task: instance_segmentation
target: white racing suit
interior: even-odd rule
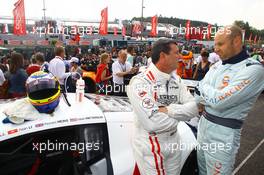
[[[132,78],[129,86],[127,89],[127,94],[133,107],[135,116],[135,131],[132,143],[133,143],[133,148],[135,159],[140,171],[141,175],[154,175],[156,174],[161,175],[166,174],[171,175],[180,174],[181,158],[180,150],[175,149],[179,143],[179,139],[176,133],[177,131],[177,125],[179,120],[188,120],[198,115],[198,110],[194,98],[183,84],[175,72],[169,75],[158,70],[155,65],[151,63],[151,65],[143,72]],[[157,112],[160,106],[165,106],[168,110],[168,114]]]
[[[264,67],[258,62],[248,57],[245,51],[242,52],[227,62],[223,61],[223,65],[213,65],[202,81],[200,82],[195,95],[197,102],[205,104],[205,110],[204,114],[201,118],[198,127],[198,138],[197,138],[199,145],[197,153],[198,158],[199,172],[200,175],[231,175],[240,143],[241,128],[242,124],[259,95],[264,89]]]

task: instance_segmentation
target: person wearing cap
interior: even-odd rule
[[[79,66],[79,59],[75,57],[72,57],[69,62],[70,62],[71,68],[70,67],[70,72],[76,72],[80,74],[81,75],[82,74],[82,70]]]

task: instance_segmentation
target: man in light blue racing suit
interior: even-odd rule
[[[222,64],[214,64],[204,78],[199,84],[195,91],[195,96],[196,102],[204,106],[204,110],[198,126],[198,138],[197,138],[199,145],[197,151],[199,170],[199,175],[221,175],[231,175],[235,161],[235,158],[240,145],[241,128],[246,117],[260,94],[264,89],[264,68],[262,64],[248,56],[242,45],[242,33],[240,28],[236,26],[229,26],[224,28],[224,30],[217,32],[215,39],[215,52],[219,55],[223,62]]]

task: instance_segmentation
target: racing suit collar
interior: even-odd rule
[[[228,64],[235,64],[240,62],[248,58],[249,57],[245,49],[243,49],[240,53],[234,56],[227,60],[222,61],[222,63],[223,65]]]
[[[151,65],[149,67],[150,70],[154,72],[152,73],[154,73],[156,78],[161,79],[169,80],[171,77],[171,75],[163,72],[158,69],[152,62]]]

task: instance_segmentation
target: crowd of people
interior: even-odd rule
[[[35,72],[39,71],[50,72],[56,76],[59,80],[61,85],[64,86],[66,77],[70,77],[66,83],[68,86],[68,92],[74,92],[75,88],[76,78],[83,75],[84,72],[90,72],[93,74],[89,74],[91,81],[86,82],[87,89],[96,89],[88,92],[94,92],[96,91],[101,94],[124,96],[126,95],[124,86],[128,84],[130,79],[140,71],[139,67],[148,67],[152,61],[151,54],[151,47],[139,51],[135,46],[129,46],[118,50],[113,48],[110,52],[103,49],[101,49],[97,52],[85,54],[77,54],[72,57],[66,57],[65,50],[61,47],[55,48],[54,52],[55,58],[45,58],[44,54],[40,52],[33,54],[30,60],[30,64],[26,65],[27,61],[22,54],[14,52],[10,55],[7,55],[1,59],[0,70],[0,83],[1,89],[0,94],[0,98],[11,98],[22,97],[26,95],[25,82],[28,76]],[[179,46],[181,56],[178,60],[177,74],[178,72],[179,77],[201,81],[213,64],[221,63],[220,57],[211,49],[202,48],[199,56],[194,57],[193,53],[190,51],[182,50]],[[252,57],[264,64],[264,51],[262,48],[249,50]],[[51,60],[48,62],[45,60]]]

